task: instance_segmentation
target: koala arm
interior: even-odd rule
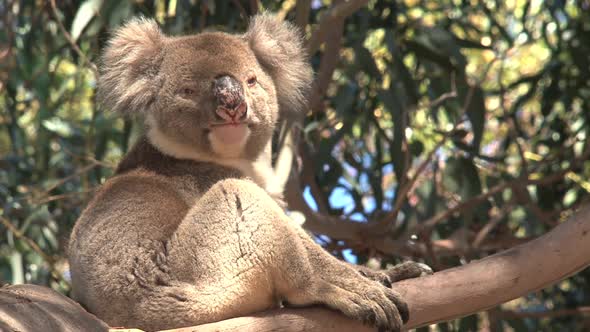
[[[111,325],[130,320],[133,315],[135,298],[141,296],[141,289],[157,276],[152,272],[160,271],[158,264],[152,257],[158,252],[163,252],[163,241],[170,236],[185,215],[188,208],[186,204],[170,186],[157,177],[140,172],[131,172],[111,178],[101,188],[81,215],[72,232],[68,252],[72,276],[73,297],[84,305],[90,311],[100,317]],[[163,211],[162,207],[166,207],[168,211]],[[158,272],[160,276],[165,274]]]

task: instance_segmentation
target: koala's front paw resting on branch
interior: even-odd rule
[[[331,307],[337,309],[353,319],[361,321],[366,324],[377,327],[381,331],[400,331],[403,323],[407,322],[409,318],[408,308],[406,302],[402,300],[400,295],[393,291],[377,284],[374,285],[368,284],[359,284],[354,288],[346,290],[339,290],[330,295],[327,295],[326,304]],[[334,296],[334,298],[329,297]]]
[[[369,326],[375,327],[382,331],[400,331],[404,323],[408,321],[409,315],[408,305],[398,293],[380,283],[378,279],[368,278],[364,276],[357,270],[358,266],[352,266],[336,260],[324,252],[316,251],[317,256],[313,258],[315,249],[309,247],[312,258],[310,262],[316,272],[304,282],[306,288],[296,287],[300,281],[295,280],[291,287],[291,291],[286,294],[286,300],[291,304],[299,307],[311,304],[320,304],[340,312],[350,318]],[[372,276],[384,276],[389,281],[389,277],[383,272],[366,269],[367,273],[372,272]],[[319,277],[317,271],[323,271]]]
[[[392,283],[403,280],[408,279],[415,278],[427,275],[433,274],[433,270],[427,265],[422,263],[409,261],[402,263],[384,271],[389,277]]]
[[[337,307],[329,303],[328,306],[334,307],[350,317],[376,327],[381,331],[397,331],[401,330],[402,324],[407,322],[409,318],[409,313],[407,304],[398,293],[390,289],[392,283],[402,280],[420,277],[425,275],[429,275],[433,273],[432,269],[428,266],[422,263],[408,261],[385,270],[375,270],[362,266],[354,266],[362,276],[370,280],[377,282],[385,287],[380,287],[372,283],[366,283],[360,282],[353,287],[346,286],[349,293],[340,296],[351,303],[344,303],[342,308]]]
[[[428,265],[417,262],[408,261],[392,267],[386,270],[374,270],[364,266],[355,266],[361,275],[369,279],[376,281],[389,288],[395,282],[407,279],[415,278],[432,274],[433,270]]]

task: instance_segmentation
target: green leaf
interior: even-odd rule
[[[393,79],[396,81],[401,81],[404,89],[407,104],[412,105],[418,104],[419,97],[417,88],[414,77],[404,63],[402,59],[398,56],[394,56],[394,62],[393,67],[394,75]]]
[[[317,165],[321,168],[316,170],[317,178],[320,185],[323,188],[327,191],[331,191],[337,184],[343,173],[343,169],[341,163],[332,156],[329,155],[322,158],[323,162]]]
[[[394,124],[393,143],[391,147],[391,157],[393,161],[395,174],[398,181],[401,181],[405,176],[406,171],[404,154],[402,150],[402,146],[405,133],[407,112],[400,99],[395,89],[391,88],[387,90],[379,90],[377,93],[379,100],[383,103],[385,107],[391,114]]]
[[[103,0],[87,0],[80,6],[73,20],[70,34],[75,41],[79,38],[82,32],[95,15],[98,13],[103,3]]]
[[[342,116],[346,116],[352,112],[355,108],[355,104],[357,89],[356,85],[352,84],[346,84],[343,86],[341,86],[337,94],[332,98],[336,112]]]
[[[513,332],[526,332],[531,330],[527,324],[526,325],[523,319],[514,318],[516,319],[508,319],[504,321],[515,331]]]
[[[443,183],[446,189],[461,195],[462,200],[466,200],[481,193],[481,183],[477,169],[472,160],[464,157],[452,157],[447,160],[447,165],[444,171],[443,179]]]
[[[132,1],[115,1],[113,2],[107,2],[101,10],[101,16],[108,19],[108,26],[112,28],[119,26],[127,19],[132,15]]]
[[[419,156],[424,152],[424,145],[421,141],[417,140],[415,140],[411,142],[409,146],[411,154],[414,156],[418,157]]]
[[[486,110],[484,96],[483,92],[479,87],[475,87],[469,104],[467,108],[466,113],[470,120],[474,137],[473,138],[472,147],[475,152],[479,152],[479,150],[483,136],[483,132],[485,127],[485,116]]]
[[[57,134],[62,137],[68,138],[75,134],[75,128],[69,123],[57,117],[53,117],[42,121],[43,127],[45,127],[48,131],[53,132]]]
[[[355,58],[357,63],[360,67],[360,69],[364,71],[374,79],[381,79],[381,74],[370,51],[364,47],[360,47],[355,50]]]
[[[406,41],[407,46],[416,53],[417,57],[425,58],[438,64],[444,68],[453,69],[463,72],[467,62],[458,45],[457,45],[455,36],[449,31],[438,27],[422,27],[416,31],[416,35],[413,40]]]
[[[459,325],[458,332],[463,332],[478,331],[478,318],[477,314],[474,314],[460,319],[459,321]]]

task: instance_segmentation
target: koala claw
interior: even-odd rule
[[[421,275],[420,276],[430,275],[434,273],[434,272],[431,267],[423,263],[417,263],[419,266],[423,271]]]
[[[433,274],[433,270],[429,266],[425,264],[416,262],[408,261],[395,266],[385,271],[385,272],[389,277],[392,283],[403,280],[408,279],[415,278],[427,275]]]
[[[371,270],[370,268],[360,267],[359,268],[359,273],[363,276],[371,280],[377,281],[387,288],[390,288],[392,284],[391,278],[385,273],[381,271]]]
[[[339,291],[333,295],[333,298],[338,298],[341,300],[330,301],[331,295],[325,296],[328,300],[326,304],[342,312],[349,317],[375,327],[380,331],[395,332],[400,331],[403,324],[409,320],[409,311],[406,302],[394,291],[369,281],[361,279],[359,283],[352,287],[346,287],[346,291],[343,293]]]
[[[361,305],[366,306],[360,313],[360,320],[367,324],[372,325],[383,331],[400,331],[403,322],[407,321],[409,316],[407,306],[396,294],[385,291],[383,293],[375,291],[367,294],[371,302],[361,303]]]
[[[433,270],[426,264],[416,262],[408,261],[395,266],[386,270],[375,270],[362,266],[356,266],[357,271],[364,277],[378,282],[387,288],[391,288],[392,284],[402,280],[420,277],[427,275],[433,274]]]

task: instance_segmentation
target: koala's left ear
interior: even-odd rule
[[[162,33],[154,20],[139,17],[129,21],[123,26],[117,29],[109,41],[101,59],[100,74],[98,85],[98,100],[104,107],[123,114],[138,114],[147,110],[155,98],[158,84],[156,78],[162,58],[162,48],[166,38]]]
[[[308,60],[307,54],[303,44],[303,38],[297,27],[272,15],[264,13],[254,16],[251,20],[247,31],[244,36],[252,49],[261,65],[269,72],[275,83],[280,110],[284,113],[300,113],[306,109],[313,76],[313,72]]]

